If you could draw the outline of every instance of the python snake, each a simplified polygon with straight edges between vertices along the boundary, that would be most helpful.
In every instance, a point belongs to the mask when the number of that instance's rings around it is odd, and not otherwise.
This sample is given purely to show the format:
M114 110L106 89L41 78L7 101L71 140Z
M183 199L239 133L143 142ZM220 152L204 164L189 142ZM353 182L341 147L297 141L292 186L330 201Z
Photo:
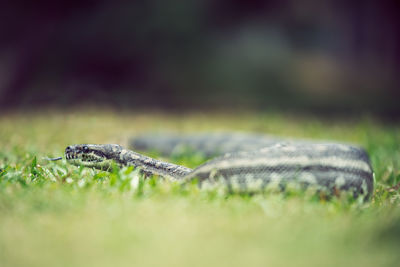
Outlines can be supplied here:
M259 138L254 145L247 146L248 150L240 145L228 150L241 149L245 151L226 153L210 160L194 169L154 159L124 148L119 145L113 144L96 145L92 144L85 144L68 146L65 151L65 156L68 162L78 166L84 166L107 170L114 163L123 166L136 166L147 175L157 175L172 180L185 182L197 178L201 186L217 184L223 184L232 192L246 192L250 193L264 191L271 189L285 190L289 186L299 187L302 189L315 188L318 192L322 191L329 194L336 194L344 192L348 192L355 197L361 197L366 200L370 198L373 191L373 171L367 153L361 148L350 145L322 142L298 141L290 142ZM222 150L227 150L225 146Z

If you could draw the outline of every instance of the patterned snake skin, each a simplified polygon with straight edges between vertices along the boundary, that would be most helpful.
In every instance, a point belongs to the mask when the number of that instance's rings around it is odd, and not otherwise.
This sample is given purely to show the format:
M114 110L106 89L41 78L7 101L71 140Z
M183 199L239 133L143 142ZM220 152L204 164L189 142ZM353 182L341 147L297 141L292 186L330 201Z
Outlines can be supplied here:
M153 134L150 133L132 138L129 145L132 149L145 151L154 150L165 156L169 156L173 154L180 154L186 151L200 153L207 158L209 158L228 153L240 151L252 151L281 142L283 139L270 136L258 134L230 133L206 133L190 135L178 135L173 133Z
M199 180L201 186L224 185L232 192L244 192L249 193L272 190L284 190L288 188L312 189L329 195L347 192L356 197L361 197L366 200L370 198L373 191L373 173L368 156L363 149L349 145L329 143L302 141L277 141L277 139L261 136L254 139L254 135L231 135L224 138L220 135L211 136L206 134L193 137L187 137L178 142L179 136L164 136L162 140L153 137L138 137L131 142L135 147L142 150L151 148L159 145L161 153L168 154L185 142L191 145L191 149L198 149L206 155L224 153L224 155L212 159L192 170L185 167L157 160L123 148L118 145L93 145L87 144L70 146L66 148L65 155L67 160L76 165L81 165L103 169L109 168L112 160L123 167L131 165L139 168L145 173L151 175L158 175L168 179L186 182L195 178ZM153 138L152 147L144 145L150 138ZM208 138L210 146L201 145L207 143Z

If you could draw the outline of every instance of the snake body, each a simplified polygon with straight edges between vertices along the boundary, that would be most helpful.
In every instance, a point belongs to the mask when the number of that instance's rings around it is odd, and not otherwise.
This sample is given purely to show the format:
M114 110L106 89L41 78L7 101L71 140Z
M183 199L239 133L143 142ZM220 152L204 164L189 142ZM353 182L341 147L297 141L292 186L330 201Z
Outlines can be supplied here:
M172 154L180 154L186 152L194 152L202 154L203 157L209 158L228 153L243 151L254 151L283 141L283 139L272 136L259 134L253 134L233 132L217 132L213 133L202 133L187 135L180 135L173 133L154 134L150 133L134 137L129 141L129 145L132 149L145 151L151 150L155 150L165 156L169 156Z
M168 179L186 182L196 178L199 180L201 186L217 184L224 184L230 191L239 192L258 192L273 189L283 190L290 186L305 188L311 188L331 194L336 194L342 192L350 192L355 197L369 198L373 191L373 173L368 156L362 148L341 144L299 141L295 142L270 141L266 146L252 150L228 153L210 160L194 169L187 168L183 166L157 160L113 144L99 145L84 144L66 147L65 155L67 160L76 165L81 165L98 168L109 168L112 161L123 166L134 166L139 168L146 174L163 176Z

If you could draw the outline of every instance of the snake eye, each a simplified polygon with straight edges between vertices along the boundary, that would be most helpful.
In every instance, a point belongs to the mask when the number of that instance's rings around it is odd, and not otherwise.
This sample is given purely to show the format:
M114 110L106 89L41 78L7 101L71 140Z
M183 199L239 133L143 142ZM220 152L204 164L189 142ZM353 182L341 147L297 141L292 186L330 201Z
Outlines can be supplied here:
M84 153L88 153L89 151L89 150L88 146L83 146L82 150L83 150Z

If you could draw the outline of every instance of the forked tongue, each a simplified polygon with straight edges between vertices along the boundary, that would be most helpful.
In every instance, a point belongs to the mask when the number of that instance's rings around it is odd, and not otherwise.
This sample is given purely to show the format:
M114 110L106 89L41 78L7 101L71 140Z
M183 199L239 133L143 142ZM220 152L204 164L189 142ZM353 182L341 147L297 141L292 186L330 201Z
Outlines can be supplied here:
M45 160L52 161L57 161L62 159L62 157L58 157L54 158L44 157Z

